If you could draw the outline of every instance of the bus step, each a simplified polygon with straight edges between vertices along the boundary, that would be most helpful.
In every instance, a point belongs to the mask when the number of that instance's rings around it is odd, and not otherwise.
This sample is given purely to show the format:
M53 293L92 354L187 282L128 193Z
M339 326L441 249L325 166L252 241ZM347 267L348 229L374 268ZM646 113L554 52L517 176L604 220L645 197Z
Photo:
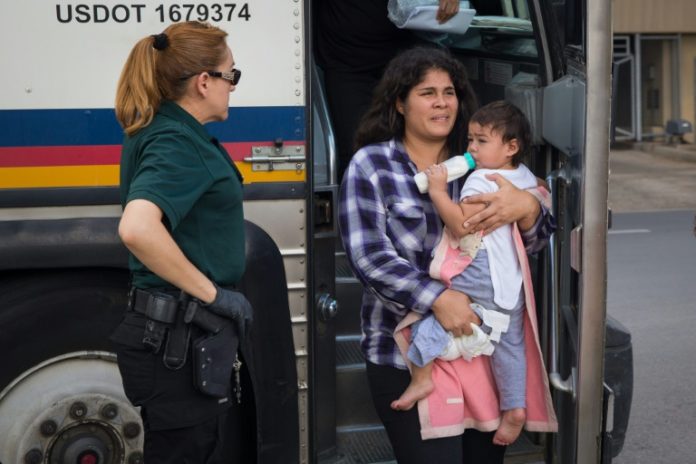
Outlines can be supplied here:
M338 309L334 321L337 336L346 335L358 335L361 333L360 320L360 316L362 293L362 287L358 280L354 279L336 280L336 297L338 304Z
M335 252L336 279L349 278L354 278L354 275L351 269L346 256L345 252Z
M530 436L530 433L523 431L519 438L506 450L505 464L544 464L544 454L543 447L540 445L534 444Z
M353 427L357 424L380 424L373 406L366 375L364 359L359 349L359 337L337 337L336 350L337 363L336 368L336 422L338 427L348 428Z
M337 431L337 453L330 461L322 462L322 464L396 464L386 432L381 425L369 426L339 427ZM544 464L543 450L541 446L533 444L527 435L523 434L506 452L505 464Z
M344 255L336 254L336 298L338 302L338 311L334 320L335 329L337 335L353 335L361 333L360 322L360 311L362 296L362 285L354 276L350 268Z
M337 452L336 460L330 464L396 464L386 433L381 425L379 426L368 425L366 426L342 427L337 428Z

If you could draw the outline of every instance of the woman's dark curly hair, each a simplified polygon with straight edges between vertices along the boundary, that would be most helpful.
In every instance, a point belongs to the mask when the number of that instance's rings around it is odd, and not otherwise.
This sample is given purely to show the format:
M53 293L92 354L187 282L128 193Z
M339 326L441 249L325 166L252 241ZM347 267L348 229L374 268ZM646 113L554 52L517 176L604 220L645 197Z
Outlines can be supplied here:
M390 61L379 84L375 89L370 107L362 118L355 135L354 144L356 150L366 145L383 142L393 138L404 139L404 116L397 111L397 101L405 101L411 89L423 81L427 72L431 70L441 70L448 73L452 81L459 104L457 115L453 129L448 137L447 144L451 154L461 154L466 147L468 123L471 115L477 108L477 100L467 78L464 66L445 49L441 48L420 46L402 52Z

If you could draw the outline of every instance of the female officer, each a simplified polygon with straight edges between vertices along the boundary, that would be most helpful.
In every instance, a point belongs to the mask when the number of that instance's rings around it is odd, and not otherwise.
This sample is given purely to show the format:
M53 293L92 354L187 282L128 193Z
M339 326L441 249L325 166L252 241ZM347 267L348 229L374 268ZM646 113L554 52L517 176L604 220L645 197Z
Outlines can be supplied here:
M115 105L116 115L125 132L121 164L121 199L124 210L119 226L119 235L130 252L129 264L132 282L130 309L111 337L115 344L125 392L131 402L140 407L145 430L144 459L148 464L179 462L213 463L253 462L253 457L243 455L240 416L242 406L253 399L245 394L241 403L225 394L214 396L194 387L192 361L188 355L188 342L201 335L200 329L175 321L164 331L160 323L164 313L174 305L173 317L181 317L177 300L187 295L200 301L209 310L236 322L237 334L242 339L251 320L251 307L241 294L226 288L236 285L244 271L245 259L241 176L225 150L204 128L205 123L224 120L228 117L229 95L235 90L241 74L236 68L232 52L226 43L226 32L202 22L185 22L171 25L162 33L146 37L136 43L125 64L119 81ZM229 354L234 361L235 353L232 347Z

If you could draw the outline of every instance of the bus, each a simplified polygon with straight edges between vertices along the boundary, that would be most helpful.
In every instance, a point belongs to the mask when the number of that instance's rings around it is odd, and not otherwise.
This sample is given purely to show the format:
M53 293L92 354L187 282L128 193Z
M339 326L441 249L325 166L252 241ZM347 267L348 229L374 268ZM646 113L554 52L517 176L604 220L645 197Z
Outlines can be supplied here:
M255 309L255 325L273 336L273 343L254 342L258 463L384 463L394 461L387 437L372 407L359 346L360 285L350 271L339 243L336 214L339 180L333 128L320 69L314 55L315 12L322 0L269 0L166 2L155 0L125 3L84 0L55 2L0 0L1 37L5 45L0 62L0 267L0 464L89 462L141 464L143 435L139 412L127 401L107 338L125 310L128 290L127 254L116 233L119 218L118 171L122 133L112 109L121 66L135 41L180 20L205 20L226 29L237 62L244 71L244 83L232 94L229 120L209 126L244 175L247 270L241 285ZM611 94L611 2L596 0L472 0L469 6L477 11L467 31L439 38L464 65L481 103L504 98L522 108L533 126L535 156L530 168L550 185L558 227L546 250L532 259L541 341L560 426L557 434L525 433L507 453L508 462L608 463L620 452L629 417L632 389L632 353L630 332L606 314L606 255L608 162Z

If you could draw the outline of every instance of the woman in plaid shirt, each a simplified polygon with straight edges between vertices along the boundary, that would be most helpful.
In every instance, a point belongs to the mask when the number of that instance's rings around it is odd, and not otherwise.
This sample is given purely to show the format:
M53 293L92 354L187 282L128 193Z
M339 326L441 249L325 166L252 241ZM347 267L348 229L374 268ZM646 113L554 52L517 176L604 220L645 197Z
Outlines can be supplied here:
M433 164L438 164L453 155L462 153L466 147L468 118L476 108L477 102L462 65L444 50L420 46L400 54L390 62L356 134L356 151L344 176L340 192L339 219L343 244L354 272L364 286L361 311L362 337L361 347L367 361L367 373L375 407L385 427L399 463L463 463L502 464L506 447L492 444L493 433L469 429L461 436L422 441L417 410L394 411L389 404L401 395L409 383L410 377L406 364L393 338L394 329L410 310L425 315L431 311L443 327L455 336L471 333L470 322L480 323L465 294L448 289L443 283L430 277L428 271L432 251L442 231L442 223L428 195L420 193L412 176ZM470 198L470 202L486 203L487 207L466 222L467 232L494 229L503 224L518 222L528 253L534 253L544 247L554 226L553 219L532 194L517 189L504 179L498 178L499 191ZM461 179L450 183L450 195L459 195Z

